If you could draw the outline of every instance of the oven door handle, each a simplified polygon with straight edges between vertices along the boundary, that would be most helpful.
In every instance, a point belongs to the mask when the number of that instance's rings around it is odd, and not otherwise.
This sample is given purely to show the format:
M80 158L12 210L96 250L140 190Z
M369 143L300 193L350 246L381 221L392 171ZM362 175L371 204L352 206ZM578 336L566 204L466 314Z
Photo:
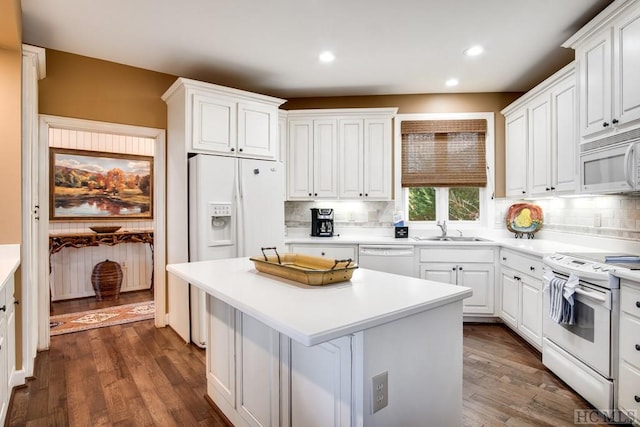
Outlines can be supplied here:
M576 288L575 291L578 294L602 303L606 303L607 302L607 298L601 294L599 293L586 291L580 288Z

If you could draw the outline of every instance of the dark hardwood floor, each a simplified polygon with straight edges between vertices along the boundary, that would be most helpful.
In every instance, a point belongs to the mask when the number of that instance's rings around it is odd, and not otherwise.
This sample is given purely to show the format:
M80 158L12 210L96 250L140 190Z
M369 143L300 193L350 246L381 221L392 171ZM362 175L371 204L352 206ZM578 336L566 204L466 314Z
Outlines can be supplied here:
M223 420L203 398L206 392L204 351L192 345L187 345L169 328L156 329L151 320L52 337L50 350L38 354L35 366L35 378L29 380L26 386L15 390L7 418L8 426L185 426L226 426ZM590 409L586 402L569 389L542 365L539 355L503 325L464 325L464 357L463 420L465 426L573 426L574 409Z

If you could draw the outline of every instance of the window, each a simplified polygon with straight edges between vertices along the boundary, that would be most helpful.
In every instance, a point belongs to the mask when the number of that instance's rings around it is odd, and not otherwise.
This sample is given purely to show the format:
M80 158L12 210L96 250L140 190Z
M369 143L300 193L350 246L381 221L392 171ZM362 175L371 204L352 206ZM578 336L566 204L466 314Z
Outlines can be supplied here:
M432 115L399 115L396 120L396 141L401 140L400 147L396 149L397 171L396 179L400 181L396 188L403 196L404 203L403 210L407 213L406 218L412 222L426 222L446 219L450 221L470 223L481 223L486 215L487 199L490 193L487 187L492 181L488 171L492 171L493 159L493 139L488 129L493 129L493 114L470 114Z

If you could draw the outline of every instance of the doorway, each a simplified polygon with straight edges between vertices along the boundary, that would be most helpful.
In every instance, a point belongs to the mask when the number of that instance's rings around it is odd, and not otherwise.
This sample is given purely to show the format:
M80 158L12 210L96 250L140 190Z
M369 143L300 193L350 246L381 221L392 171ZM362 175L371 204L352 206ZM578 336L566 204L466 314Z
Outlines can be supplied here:
M165 130L158 129L41 115L39 134L39 182L40 206L39 251L42 259L50 262L40 262L38 302L38 348L43 349L50 347L50 316L72 312L107 308L111 306L149 301L155 302L155 326L165 326L165 305L164 242L165 222L164 218L165 168ZM51 221L49 215L51 168L48 155L51 148L146 156L154 158L152 200L153 218L141 220L118 218L111 221L61 220ZM96 225L119 225L124 230L152 230L154 238L151 245L140 243L66 248L56 253L49 253L49 239L50 235L92 233L89 227ZM122 269L122 287L119 299L96 301L90 278L96 264L107 259L116 260Z

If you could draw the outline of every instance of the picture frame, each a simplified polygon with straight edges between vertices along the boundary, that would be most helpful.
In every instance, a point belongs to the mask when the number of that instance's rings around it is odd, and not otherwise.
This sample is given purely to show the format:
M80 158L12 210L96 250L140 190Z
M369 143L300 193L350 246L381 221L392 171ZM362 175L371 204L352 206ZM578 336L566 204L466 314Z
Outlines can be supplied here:
M49 220L54 221L92 221L127 220L151 220L153 216L153 157L140 155L59 148L51 147L49 151L50 166L49 171Z

